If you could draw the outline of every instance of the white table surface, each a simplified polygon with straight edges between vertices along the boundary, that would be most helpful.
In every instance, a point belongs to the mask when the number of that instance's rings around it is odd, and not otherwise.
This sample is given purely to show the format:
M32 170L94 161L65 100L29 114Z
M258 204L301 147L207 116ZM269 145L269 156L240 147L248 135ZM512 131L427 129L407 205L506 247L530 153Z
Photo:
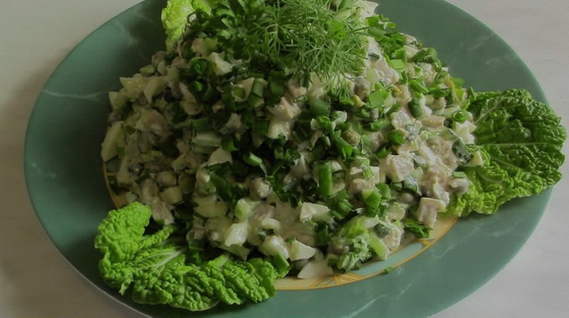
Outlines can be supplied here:
M23 143L27 120L38 92L56 66L75 45L98 26L140 0L100 0L94 1L62 0L1 0L0 5L0 198L1 205L0 234L0 317L13 318L90 318L141 317L101 294L68 265L53 246L35 218L27 196L23 174ZM569 223L569 212L563 197L569 194L569 172L566 164L563 169L566 177L557 187L544 217L532 237L510 264L488 283L466 299L435 316L439 318L472 317L569 317L569 251L566 246ZM569 0L450 0L487 24L505 39L523 58L540 81L553 107L564 119L565 126L569 128Z

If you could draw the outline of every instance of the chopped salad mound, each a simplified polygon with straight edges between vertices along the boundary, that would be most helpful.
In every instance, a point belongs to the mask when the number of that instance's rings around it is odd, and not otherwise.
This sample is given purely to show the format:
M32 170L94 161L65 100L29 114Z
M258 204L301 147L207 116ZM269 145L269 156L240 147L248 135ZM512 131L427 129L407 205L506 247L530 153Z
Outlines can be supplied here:
M540 193L560 180L559 166L565 161L561 149L567 133L550 107L534 100L527 91L516 89L500 92L478 92L464 88L462 80L452 77L434 49L424 47L416 38L399 32L392 21L375 13L375 2L347 0L170 0L161 17L167 37L166 50L155 53L150 64L131 77L120 78L122 89L109 93L112 110L101 153L110 187L127 205L110 213L100 226L95 245L103 254L99 270L107 283L140 304L165 304L194 311L208 309L219 303L234 304L263 301L274 294L274 281L287 275L307 279L355 270L370 261L387 259L407 238L428 239L441 214L459 217L474 213L493 214L508 200Z

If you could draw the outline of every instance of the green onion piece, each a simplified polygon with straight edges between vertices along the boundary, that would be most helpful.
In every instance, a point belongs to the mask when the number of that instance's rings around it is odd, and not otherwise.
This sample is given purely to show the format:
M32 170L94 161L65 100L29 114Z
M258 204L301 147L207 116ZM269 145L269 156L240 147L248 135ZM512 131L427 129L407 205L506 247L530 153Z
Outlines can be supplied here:
M261 135L263 136L267 134L269 126L269 121L265 119L258 119L254 121L252 127L252 131L256 134Z
M459 110L452 115L452 119L456 122L460 123L464 123L467 119L467 114L465 111L461 110Z
M383 107L385 101L389 95L390 94L388 90L383 88L378 88L380 89L377 89L369 95L368 100L368 104L370 107L377 108Z
M450 94L450 90L447 88L440 88L437 87L430 89L429 94L433 96L435 98L448 97Z
M328 161L318 166L318 188L319 194L323 197L327 197L331 195L333 190L333 179L331 165Z
M413 117L418 118L422 117L423 115L423 110L419 102L415 99L413 99L408 105L410 111Z
M412 59L413 62L420 63L420 62L425 63L433 63L437 64L441 61L438 59L436 50L432 48L425 48L418 52Z
M398 49L391 53L391 57L395 59L399 59L405 61L406 59L406 51L404 47L402 47Z
M233 86L231 91L232 95L235 100L241 101L245 99L246 91L243 87L237 86Z
M393 59L389 61L389 63L393 69L394 69L400 72L406 69L406 64L403 60L397 59Z
M285 91L285 87L282 81L273 79L269 83L269 87L270 91L273 96L280 97L284 95Z
M354 106L355 104L355 99L352 97L354 96L340 96L339 99L339 103L346 106ZM353 95L356 96L358 95Z
M203 92L202 97L202 101L205 102L213 104L213 103L219 99L219 93L212 85L208 84L206 87L205 92Z
M376 155L379 159L383 159L387 157L391 152L388 147L383 147L385 148L381 148L376 154Z
M195 131L200 132L207 131L211 129L211 126L209 121L208 118L199 118L201 119L197 119L190 121L192 122L192 126Z
M206 87L202 82L198 81L192 81L190 84L190 90L194 91L193 92L201 95L201 93L205 91Z
M389 120L387 119L381 119L370 123L369 128L369 130L374 131L379 131L390 126L391 124Z
M256 95L251 94L248 99L248 103L251 107L256 108L264 104L264 100L263 98Z
M321 99L314 98L310 98L309 100L309 104L311 113L315 116L329 115L331 109L331 105L327 102Z
M347 198L342 200L340 200L337 204L337 208L336 210L344 216L346 216L348 213L352 211L353 207Z
M225 201L233 205L235 204L237 200L238 200L245 195L245 190L241 188L241 187L237 185L233 185L227 181L225 177L220 176L215 173L210 173L211 182L215 186L217 194Z
M414 91L422 94L426 94L429 92L428 88L423 85L419 80L415 79L410 81L409 80L409 85Z
M193 75L203 75L207 73L209 68L209 62L207 59L201 58L195 58L190 61L190 67L189 65L190 70Z
M332 132L332 137L334 144L344 160L345 160L349 159L352 155L354 151L354 149L351 144L350 144L345 140L341 137L340 132Z
M286 259L282 256L280 256L282 255L272 256L271 261L272 265L275 267L277 274L279 277L283 277L287 274L290 269L290 265Z
M426 238L430 237L431 229L426 227L426 226L417 221L417 220L409 218L406 218L402 220L402 221L405 231L408 232L412 233L418 238Z
M399 183L392 183L391 185L391 189L395 191L399 191L403 190L403 185L400 181Z
M369 17L365 19L366 24L371 27L372 26L376 26L380 27L380 22L382 22L380 16L376 15ZM381 29L382 31L384 30L382 29ZM384 34L383 32L382 35Z
M467 178L467 176L465 172L461 171L456 171L452 173L452 176L455 178Z
M332 123L329 117L325 116L318 116L316 119L320 128L325 132L328 133L332 131L333 129Z
M380 38L384 36L386 32L385 32L381 26L370 26L368 29L369 34L373 37L376 38Z
M401 104L398 103L393 105L388 109L386 110L388 111L383 112L387 115L388 115L395 112L399 111L401 108L402 107Z
M232 152L237 151L238 149L235 144L234 141L234 139L230 136L226 137L222 140L222 147L225 151Z
M390 132L388 136L389 141L395 145L403 145L405 142L406 138L404 132L400 130L394 130Z
M263 97L264 95L264 88L265 88L267 84L265 80L261 79L255 79L251 90L251 94L256 96L259 97Z
M364 203L368 209L369 210L376 211L379 209L382 198L378 190L374 188L375 189L367 190L362 192L362 198Z
M390 187L386 184L385 183L381 183L376 186L381 196L387 200L389 200L392 198L391 191Z
M263 162L261 158L252 153L248 153L248 154L243 157L245 158L243 158L246 163L252 166L261 166Z
M331 233L330 232L329 225L325 223L319 223L316 228L316 245L319 246L328 246L328 244L330 240Z
M350 196L346 190L342 190L336 194L332 199L327 202L327 204L334 212L336 218L341 219L345 218L353 209L353 207L349 200Z

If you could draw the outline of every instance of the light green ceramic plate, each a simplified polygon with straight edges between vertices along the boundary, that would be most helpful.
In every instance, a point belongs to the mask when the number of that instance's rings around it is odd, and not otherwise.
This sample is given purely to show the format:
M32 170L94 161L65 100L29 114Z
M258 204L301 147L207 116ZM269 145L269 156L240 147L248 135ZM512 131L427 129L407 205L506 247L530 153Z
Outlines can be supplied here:
M99 257L92 244L97 226L113 204L106 190L99 157L99 146L105 132L108 109L107 92L119 88L118 77L131 75L148 62L151 55L162 47L163 34L159 20L160 11L166 2L162 0L147 0L112 19L80 43L55 71L39 97L29 124L26 144L25 167L29 193L39 219L61 253L89 280L113 297L138 311L156 317L239 317L256 318L367 317L425 317L448 307L474 291L501 269L523 245L540 219L549 197L549 192L528 199L516 200L505 206L497 215L489 217L474 216L460 222L445 236L428 250L404 264L388 275L364 275L366 279L332 288L282 291L265 303L236 308L220 308L204 313L190 313L165 307L135 305L106 287L98 276L97 263ZM455 76L463 77L469 85L481 90L513 88L527 88L537 99L545 100L540 87L523 62L496 34L469 15L442 0L382 0L379 11L399 24L402 31L414 35L428 46L436 48ZM416 254L416 250L404 250L396 255L396 260L405 260Z

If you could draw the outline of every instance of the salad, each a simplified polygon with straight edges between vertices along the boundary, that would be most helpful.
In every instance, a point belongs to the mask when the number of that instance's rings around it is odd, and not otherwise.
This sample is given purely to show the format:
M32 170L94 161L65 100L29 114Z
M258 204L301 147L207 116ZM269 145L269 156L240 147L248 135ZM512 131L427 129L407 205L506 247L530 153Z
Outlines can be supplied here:
M385 260L408 239L429 239L439 217L463 217L472 213L493 214L508 200L538 194L561 180L559 169L565 158L561 150L566 134L558 116L546 105L535 100L523 89L479 93L465 87L462 80L452 77L434 49L425 47L411 35L400 33L388 18L374 14L377 3L355 0L170 0L161 15L166 35L166 50L158 52L136 75L121 78L122 89L109 94L112 110L101 152L108 184L122 207L109 213L100 226L94 245L103 255L99 265L104 282L141 304L164 304L193 311L206 310L218 304L235 305L263 301L275 294L275 281L286 276L307 279L351 271L370 261Z

